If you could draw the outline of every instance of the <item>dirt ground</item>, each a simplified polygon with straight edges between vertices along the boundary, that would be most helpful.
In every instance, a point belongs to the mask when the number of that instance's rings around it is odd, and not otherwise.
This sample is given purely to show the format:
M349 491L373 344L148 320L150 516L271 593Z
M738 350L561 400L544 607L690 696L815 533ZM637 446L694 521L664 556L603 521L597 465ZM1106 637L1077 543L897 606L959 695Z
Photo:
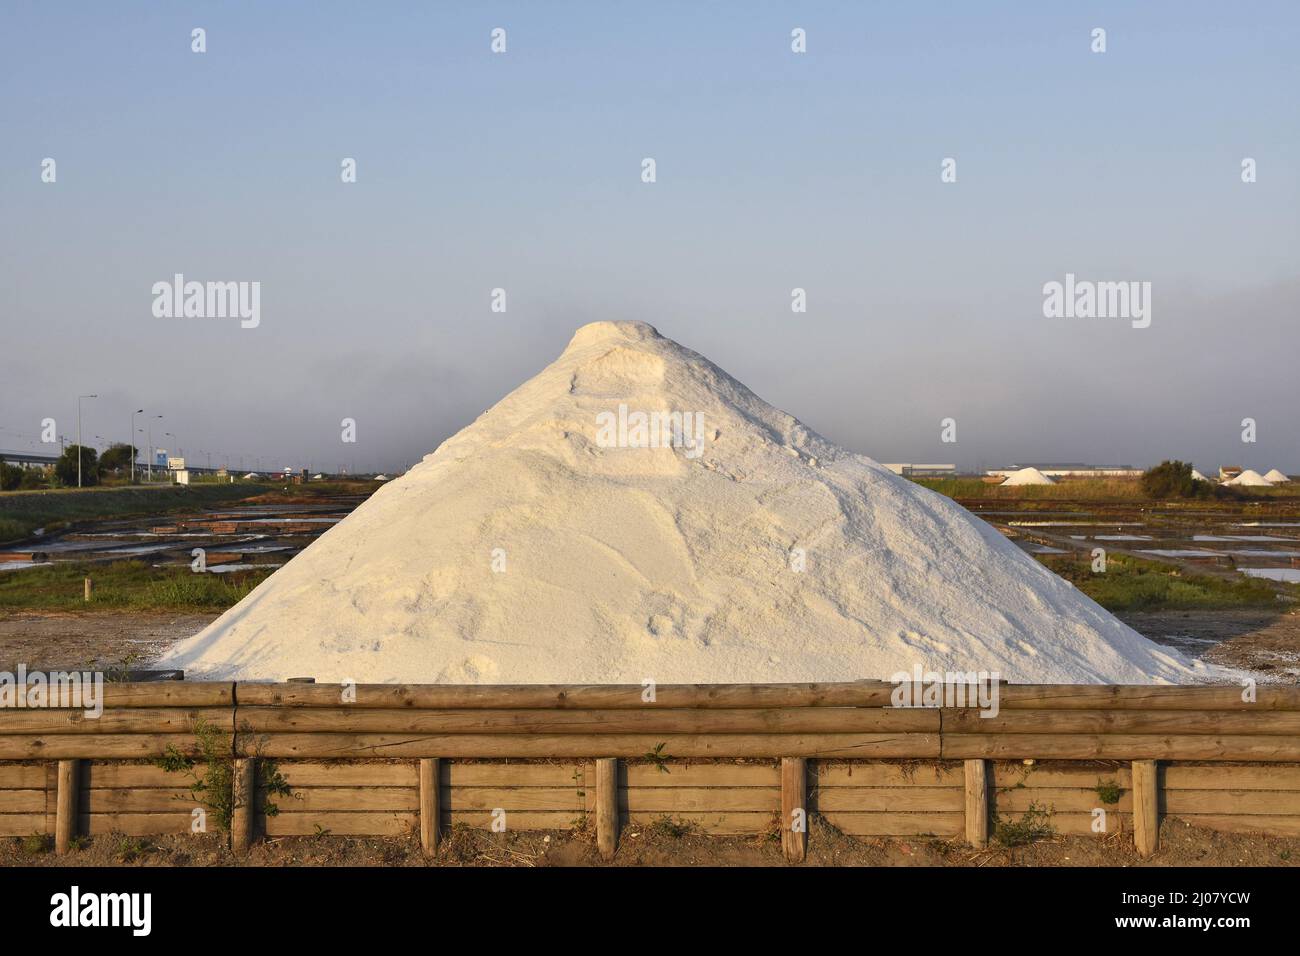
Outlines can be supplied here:
M167 613L112 610L79 612L53 611L0 611L0 669L12 670L20 663L26 663L29 669L52 670L82 668L87 666L116 667L128 662L137 667L145 666L173 642L195 634L218 616L214 613Z
M1250 609L1231 609L1208 611L1124 612L1115 615L1144 636L1159 642L1171 644L1183 651L1201 657L1210 663L1246 670L1257 674L1261 679L1294 683L1300 676L1300 608L1280 612Z
M257 844L243 860L233 855L216 835L141 838L109 835L91 839L65 857L55 856L43 840L12 838L0 839L0 866L350 866L419 867L428 865L502 867L595 866L785 866L776 834L751 837L709 837L668 825L624 827L615 859L609 865L599 861L593 833L564 831L495 834L460 826L443 837L436 860L424 860L416 837L356 838L327 835L273 839ZM1173 818L1162 824L1160 850L1148 861L1137 857L1127 832L1105 837L1051 837L1025 847L974 849L961 843L928 838L861 841L845 836L814 816L809 834L807 866L1098 866L1102 867L1165 866L1295 866L1300 859L1300 839L1248 834L1231 834L1191 827Z

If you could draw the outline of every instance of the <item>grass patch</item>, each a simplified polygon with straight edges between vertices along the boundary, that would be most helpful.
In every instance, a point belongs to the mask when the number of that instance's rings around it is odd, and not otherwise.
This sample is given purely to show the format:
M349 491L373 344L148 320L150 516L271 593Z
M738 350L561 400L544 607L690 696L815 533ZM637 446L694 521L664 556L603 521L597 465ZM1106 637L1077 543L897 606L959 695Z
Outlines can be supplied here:
M1091 568L1091 557L1067 555L1041 555L1037 558L1048 568L1070 582L1109 611L1195 610L1252 607L1278 607L1277 584L1244 576L1236 579L1186 573L1172 565L1119 554L1108 554L1105 573L1094 573Z
M1056 831L1050 822L1051 811L1035 803L1031 803L1019 821L1005 820L1001 816L997 818L993 836L995 841L1000 845L1008 848L1025 846L1054 835Z
M1111 779L1103 781L1099 779L1098 783L1095 790L1101 803L1111 806L1118 804L1123 792L1117 781Z
M22 853L26 856L37 856L46 854L54 849L54 840L51 835L39 832L35 832L22 839L21 847Z
M183 610L223 610L235 605L275 569L251 569L228 574L194 573L187 568L155 568L140 559L102 564L60 563L0 574L0 609L91 609L99 607L144 610L162 609ZM95 582L92 602L83 601L83 579L88 576Z

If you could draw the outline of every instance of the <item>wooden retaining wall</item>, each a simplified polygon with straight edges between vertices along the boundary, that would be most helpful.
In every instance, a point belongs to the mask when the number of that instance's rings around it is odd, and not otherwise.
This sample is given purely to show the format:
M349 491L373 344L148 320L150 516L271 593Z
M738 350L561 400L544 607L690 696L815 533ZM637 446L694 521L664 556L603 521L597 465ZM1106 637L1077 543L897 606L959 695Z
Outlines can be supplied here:
M186 776L151 763L170 749L194 754L198 720L220 732L244 796L231 831L237 849L254 838L313 834L394 835L419 832L428 851L451 825L518 830L593 828L603 851L612 852L620 830L666 819L713 834L779 834L789 857L802 857L808 813L857 838L930 835L982 844L997 825L1042 810L1055 830L1068 834L1131 833L1142 853L1153 852L1162 815L1216 829L1300 835L1300 688L1262 687L1251 700L1237 687L1000 686L998 715L987 718L971 707L894 708L889 683L661 686L648 703L641 687L250 684L166 682L104 685L104 712L96 720L76 709L0 708L0 837L52 832L61 850L77 835L191 833L198 805ZM252 794L258 761L274 763L291 792L268 797L278 812L263 814L266 793Z

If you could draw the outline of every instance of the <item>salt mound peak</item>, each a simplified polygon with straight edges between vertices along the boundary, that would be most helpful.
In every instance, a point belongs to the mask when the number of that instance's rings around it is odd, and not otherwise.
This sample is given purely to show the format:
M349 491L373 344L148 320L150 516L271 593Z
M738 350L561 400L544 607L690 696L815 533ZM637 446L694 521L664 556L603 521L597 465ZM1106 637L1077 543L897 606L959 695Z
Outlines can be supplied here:
M1002 484L1009 486L1038 485L1053 485L1055 481L1034 467L1026 467L1010 474Z
M1275 468L1263 475L1264 479L1275 484L1289 482L1290 478L1278 469Z
M311 676L321 681L480 683L687 683L885 679L902 670L995 671L1007 680L1047 682L1182 682L1209 672L1142 638L959 505L831 443L759 397L712 362L639 322L600 322L580 327L560 356L405 474L390 482L197 636L174 647L162 660L196 678L249 680Z
M1254 470L1247 469L1234 478L1223 483L1230 486L1262 487L1271 485L1271 482Z
M644 322L632 320L601 320L583 325L576 331L565 351L601 343L663 341L663 337L654 326Z

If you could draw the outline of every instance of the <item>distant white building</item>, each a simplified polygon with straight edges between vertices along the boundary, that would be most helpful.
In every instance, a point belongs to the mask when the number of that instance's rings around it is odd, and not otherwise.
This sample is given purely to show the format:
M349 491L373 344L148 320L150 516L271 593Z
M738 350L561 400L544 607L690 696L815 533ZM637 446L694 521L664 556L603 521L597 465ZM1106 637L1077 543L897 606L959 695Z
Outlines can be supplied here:
M923 464L901 463L884 463L884 466L895 474L908 477L949 477L957 475L956 464Z
M1082 463L1028 463L1012 464L1009 468L986 471L987 476L1005 478L1029 468L1035 469L1043 475L1054 479L1066 477L1079 478L1114 477L1141 477L1143 470L1128 465L1112 466L1093 466Z

